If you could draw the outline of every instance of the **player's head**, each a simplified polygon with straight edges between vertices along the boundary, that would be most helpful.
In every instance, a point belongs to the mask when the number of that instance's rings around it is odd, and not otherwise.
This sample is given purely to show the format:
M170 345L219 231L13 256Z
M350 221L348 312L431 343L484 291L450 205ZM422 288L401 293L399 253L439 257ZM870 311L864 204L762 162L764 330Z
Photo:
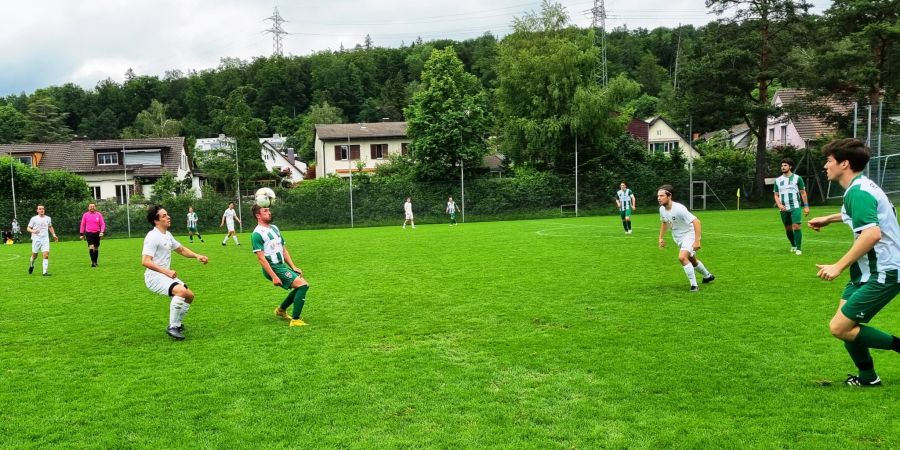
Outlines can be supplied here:
M192 206L189 206L189 207L188 211L192 213L193 211L194 213L194 210Z
M38 204L36 208L36 211L39 216L43 216L45 213L45 208L43 204Z
M453 201L453 197L451 196L449 196L448 199L449 202L452 202Z
M861 140L850 138L846 138L833 141L828 144L822 149L822 153L826 156L826 162L825 167L829 180L833 180L832 173L836 176L845 169L849 167L852 172L857 173L862 172L868 163L870 158L870 151Z
M627 189L627 183L623 181L623 182L620 183L620 189L623 190Z
M666 206L670 204L672 200L673 194L673 187L667 184L659 187L657 195L658 199L658 203L662 206Z
M233 209L235 205L234 202L229 202L228 207L229 209Z
M411 197L406 197L406 202L411 202Z
M270 208L266 207L262 207L258 204L254 204L251 209L252 213L257 219L260 224L267 225L271 223L272 216Z
M783 174L786 174L792 172L795 165L794 161L790 158L785 158L780 161L780 169Z
M162 206L158 205L152 205L148 208L147 219L148 222L155 227L158 226L162 226L166 229L168 229L170 222L170 218L166 210Z
M92 203L91 202L88 206L88 210L91 212L96 212L97 208L96 209L96 204Z

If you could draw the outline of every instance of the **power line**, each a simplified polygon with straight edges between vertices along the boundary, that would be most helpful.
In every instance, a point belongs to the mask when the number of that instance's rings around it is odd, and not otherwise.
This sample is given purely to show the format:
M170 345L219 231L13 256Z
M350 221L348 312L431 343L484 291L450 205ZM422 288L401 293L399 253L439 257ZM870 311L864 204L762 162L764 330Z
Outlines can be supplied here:
M288 22L281 17L277 6L275 5L273 15L264 20L272 20L272 27L264 31L273 35L273 56L283 56L283 45L282 40L284 35L288 35L289 33L283 29L282 24Z
M594 5L591 10L592 16L592 27L597 31L599 22L599 34L601 54L601 60L599 70L595 71L595 79L599 79L603 87L607 85L607 63L606 40L606 16L605 0L594 0Z

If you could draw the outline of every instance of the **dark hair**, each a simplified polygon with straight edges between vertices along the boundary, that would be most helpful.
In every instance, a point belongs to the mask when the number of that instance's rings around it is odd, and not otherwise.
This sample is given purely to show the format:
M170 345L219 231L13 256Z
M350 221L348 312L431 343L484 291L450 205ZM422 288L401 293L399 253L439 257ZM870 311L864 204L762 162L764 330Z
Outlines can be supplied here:
M155 226L155 221L159 219L158 215L160 210L163 209L161 205L151 205L148 209L147 215L146 217L148 222L153 226Z
M870 158L870 151L861 140L853 138L846 138L833 141L826 145L822 150L823 155L833 157L839 163L844 161L848 161L851 168L854 172L862 172L865 168Z
M780 161L780 164L787 164L791 167L792 171L793 169L795 166L795 165L794 161L790 158L785 158Z
M253 216L255 216L259 213L261 209L263 209L260 205L256 204L254 204L251 209Z
M668 194L669 198L673 196L673 190L674 190L673 186L669 184L666 184L661 186L658 188L658 192L660 190L664 191Z
M621 181L620 184L622 184L626 186L627 188L628 184L624 181Z
M231 205L233 205L236 203L232 201L227 204Z

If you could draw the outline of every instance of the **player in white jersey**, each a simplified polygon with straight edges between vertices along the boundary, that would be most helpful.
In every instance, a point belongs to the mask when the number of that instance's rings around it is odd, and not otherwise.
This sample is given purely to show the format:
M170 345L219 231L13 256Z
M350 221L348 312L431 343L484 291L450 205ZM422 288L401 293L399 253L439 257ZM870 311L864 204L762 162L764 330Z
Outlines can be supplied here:
M184 340L184 327L182 322L194 299L194 294L183 281L177 277L177 271L170 269L172 251L186 257L196 259L205 265L209 260L206 256L195 253L179 243L168 230L171 226L171 218L165 209L158 205L153 205L148 209L147 220L154 228L149 231L145 238L142 251L142 264L146 269L144 274L145 284L152 292L166 296L171 297L169 322L166 333L176 340Z
M445 212L449 214L450 218L450 226L457 226L457 220L456 220L458 208L452 196L447 199L448 200Z
M58 238L52 225L51 218L45 214L45 205L39 204L36 209L37 215L31 218L27 227L27 231L32 235L32 251L29 263L28 273L32 275L34 268L34 262L40 252L43 256L42 269L43 276L51 276L48 271L49 265L49 257L50 243L49 236L52 235L54 240L58 242Z
M854 233L854 244L835 264L817 264L819 278L829 281L834 280L846 269L850 268L850 281L845 287L837 310L830 323L830 333L842 341L851 358L859 371L858 375L849 375L845 383L851 386L868 387L881 386L881 381L874 369L874 363L869 350L873 348L900 352L900 339L866 324L900 292L900 230L896 210L882 189L863 174L870 157L870 150L858 139L840 139L827 144L822 150L826 158L825 168L828 179L839 183L845 189L842 212L808 220L808 226L817 231L829 224L844 221Z
M242 223L234 208L234 202L230 202L227 208L223 214L220 226L226 225L228 233L222 241L222 245L225 246L229 237L232 237L236 245L240 245L235 230L235 219L238 223Z
M633 211L636 210L635 202L635 198L632 191L628 188L626 183L622 182L620 185L620 189L616 194L616 204L620 212L620 215L624 229L626 234L632 234L631 217Z
M793 173L794 161L789 158L781 159L780 167L783 174L776 179L774 185L774 200L780 211L781 219L784 225L786 235L791 245L790 251L798 255L802 255L801 206L802 204L803 214L808 216L809 212L808 200L804 182L800 176Z
M405 219L401 228L405 229L407 224L407 223L411 223L411 228L415 229L414 219L412 206L411 197L407 197L403 206L405 215Z
M700 260L696 258L696 253L701 247L701 223L685 206L672 200L673 189L671 185L663 185L658 190L658 202L660 206L660 215L661 223L658 242L661 249L665 247L664 235L667 228L671 229L673 239L679 248L678 258L690 283L690 291L695 293L699 290L695 272L700 272L703 276L702 280L703 284L715 281L715 276L708 271Z
M193 237L195 233L197 235L201 243L205 242L200 233L198 229L198 216L191 205L187 214L187 230L188 228L190 242L193 243Z

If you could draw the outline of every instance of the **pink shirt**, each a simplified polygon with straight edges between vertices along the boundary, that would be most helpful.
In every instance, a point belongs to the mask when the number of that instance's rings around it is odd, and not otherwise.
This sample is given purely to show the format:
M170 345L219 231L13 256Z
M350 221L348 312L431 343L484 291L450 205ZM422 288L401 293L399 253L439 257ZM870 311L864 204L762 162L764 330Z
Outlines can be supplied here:
M105 222L101 213L88 211L84 213L81 221L80 230L80 234L89 233L105 233Z

